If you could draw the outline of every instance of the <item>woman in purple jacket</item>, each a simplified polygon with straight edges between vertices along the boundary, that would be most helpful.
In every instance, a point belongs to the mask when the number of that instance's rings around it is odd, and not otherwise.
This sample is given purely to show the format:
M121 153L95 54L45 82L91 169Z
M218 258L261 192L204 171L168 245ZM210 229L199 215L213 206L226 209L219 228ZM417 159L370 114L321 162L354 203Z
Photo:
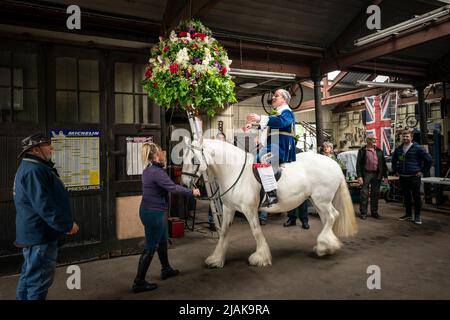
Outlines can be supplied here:
M135 293L157 289L157 284L145 282L145 277L154 254L156 250L162 266L161 275L162 280L178 275L179 271L172 268L168 262L167 235L167 223L165 214L168 208L168 192L177 193L189 196L199 196L201 192L197 189L188 189L174 183L164 170L165 153L157 144L151 143L145 143L142 147L141 153L142 161L146 167L143 172L142 176L143 190L143 195L140 207L140 217L145 229L145 237L146 241L144 250L140 258L136 277L132 289Z

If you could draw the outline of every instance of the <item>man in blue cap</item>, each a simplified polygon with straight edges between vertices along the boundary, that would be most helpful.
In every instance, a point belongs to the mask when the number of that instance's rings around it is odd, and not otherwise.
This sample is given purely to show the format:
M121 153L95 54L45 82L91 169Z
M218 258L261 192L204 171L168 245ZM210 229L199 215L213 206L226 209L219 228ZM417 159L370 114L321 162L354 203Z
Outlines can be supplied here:
M49 289L52 284L56 267L58 238L64 234L75 235L78 231L78 225L73 221L68 193L56 170L52 161L52 148L50 140L40 133L36 133L22 140L22 151L18 156L22 159L16 174L14 184L14 200L16 211L16 238L15 245L23 250L24 261L16 293L17 300L45 300Z

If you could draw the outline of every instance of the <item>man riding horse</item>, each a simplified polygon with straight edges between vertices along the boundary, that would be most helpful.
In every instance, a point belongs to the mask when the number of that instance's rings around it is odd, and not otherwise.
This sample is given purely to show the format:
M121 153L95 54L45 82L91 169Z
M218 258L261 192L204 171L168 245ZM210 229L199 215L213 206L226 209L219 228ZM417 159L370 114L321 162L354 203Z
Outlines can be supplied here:
M259 150L256 159L258 163L269 163L273 166L273 170L265 170L265 174L260 174L262 184L267 196L267 200L262 206L269 206L278 202L276 191L276 186L274 172L278 165L287 162L291 162L296 160L295 122L295 117L288 104L290 102L291 96L289 92L283 89L277 89L272 98L272 105L276 111L275 115L268 116L251 113L247 115L247 123L244 128L244 131L251 129L254 123L259 124L258 129L262 130L262 139L261 143L264 147ZM275 128L277 131L272 132Z

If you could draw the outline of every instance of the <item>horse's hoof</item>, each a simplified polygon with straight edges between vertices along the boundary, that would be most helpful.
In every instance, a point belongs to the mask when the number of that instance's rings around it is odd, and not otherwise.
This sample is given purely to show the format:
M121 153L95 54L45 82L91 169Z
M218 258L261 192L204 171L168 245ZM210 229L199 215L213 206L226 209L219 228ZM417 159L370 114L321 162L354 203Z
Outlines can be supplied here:
M249 264L255 266L261 267L270 266L271 264L271 259L268 257L265 258L260 254L256 252L249 257Z
M224 264L224 260L223 259L219 259L214 256L215 255L210 255L205 261L205 265L209 268L223 268Z
M313 250L316 255L316 256L321 257L325 256L327 254L327 250L322 249L318 249L317 246L313 248Z

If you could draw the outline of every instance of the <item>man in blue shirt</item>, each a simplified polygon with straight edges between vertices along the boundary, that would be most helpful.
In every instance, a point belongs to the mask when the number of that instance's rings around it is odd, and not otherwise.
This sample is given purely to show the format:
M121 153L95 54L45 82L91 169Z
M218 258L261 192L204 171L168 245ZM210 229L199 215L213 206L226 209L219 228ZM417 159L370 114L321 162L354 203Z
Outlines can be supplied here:
M75 235L78 231L78 225L73 221L68 193L51 160L53 149L49 140L42 134L36 133L22 140L22 151L18 157L23 157L16 174L14 184L14 200L16 211L16 238L15 245L23 250L24 261L15 297L19 300L45 300L49 289L52 284L56 266L57 256L57 242L59 237L64 234Z
M392 159L392 169L400 178L400 184L403 192L405 208L406 213L398 220L412 220L412 202L411 195L414 200L414 214L415 212L414 223L419 225L423 223L420 216L421 202L420 194L421 178L424 172L428 172L432 165L432 159L429 153L421 146L415 142L412 141L412 132L409 130L403 130L402 135L403 143L395 149Z
M247 123L244 130L248 130L252 127L254 123L259 124L259 128L263 131L261 142L264 147L260 148L257 157L257 162L268 162L276 166L281 163L295 161L296 157L295 124L295 116L288 104L290 102L291 96L289 92L283 89L277 89L272 98L272 106L275 108L276 114L270 116L251 113L247 116ZM276 186L273 170L265 170L266 174L260 174L261 180L265 191L267 195L267 201L264 205L269 207L273 204L277 203Z

